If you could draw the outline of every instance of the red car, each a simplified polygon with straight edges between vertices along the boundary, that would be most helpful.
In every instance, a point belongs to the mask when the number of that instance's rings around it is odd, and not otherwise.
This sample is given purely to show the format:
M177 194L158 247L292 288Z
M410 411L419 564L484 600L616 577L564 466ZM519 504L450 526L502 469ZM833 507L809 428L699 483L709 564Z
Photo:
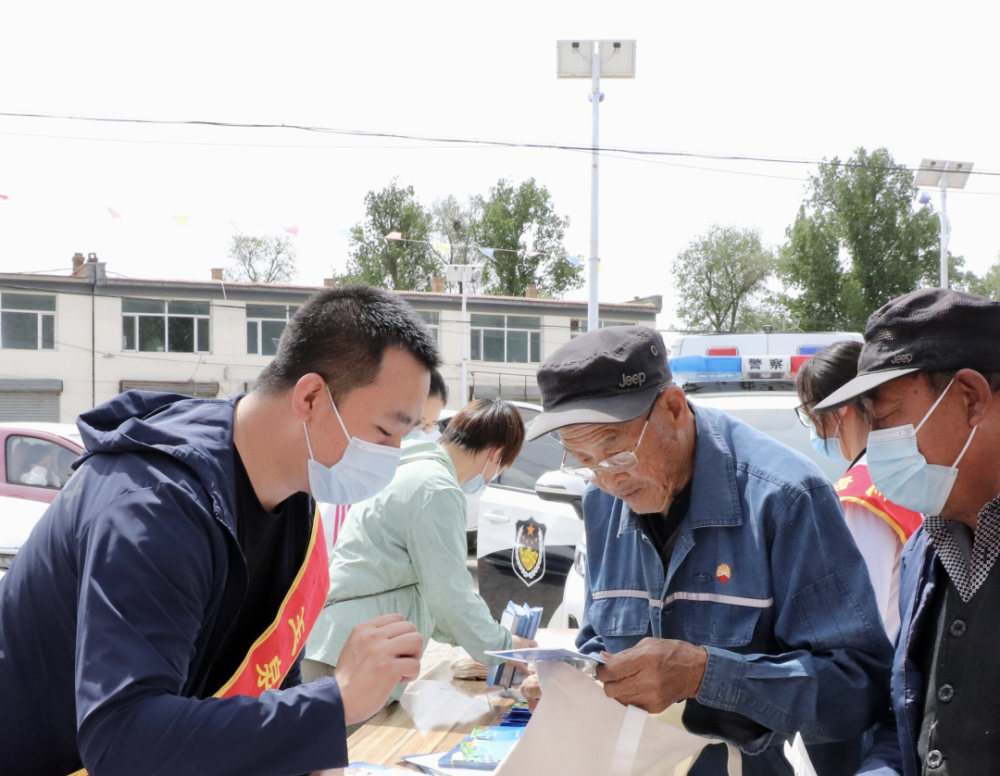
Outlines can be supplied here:
M71 464L85 451L76 425L54 423L0 423L0 495L50 503L72 474Z

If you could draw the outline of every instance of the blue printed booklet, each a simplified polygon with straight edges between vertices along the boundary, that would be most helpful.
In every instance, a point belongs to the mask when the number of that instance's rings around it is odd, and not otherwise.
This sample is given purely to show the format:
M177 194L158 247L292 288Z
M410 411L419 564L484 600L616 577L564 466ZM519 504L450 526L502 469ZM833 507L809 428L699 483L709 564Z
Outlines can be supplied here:
M546 660L583 660L592 661L599 664L606 664L603 659L594 655L588 655L566 649L527 648L498 651L487 651L486 654L507 660L525 663L534 663Z
M503 738L483 739L470 738L460 742L458 746L440 758L439 765L445 768L467 768L481 770L494 770L499 764L517 741L517 737L507 737ZM523 732L523 728L508 728L519 733Z

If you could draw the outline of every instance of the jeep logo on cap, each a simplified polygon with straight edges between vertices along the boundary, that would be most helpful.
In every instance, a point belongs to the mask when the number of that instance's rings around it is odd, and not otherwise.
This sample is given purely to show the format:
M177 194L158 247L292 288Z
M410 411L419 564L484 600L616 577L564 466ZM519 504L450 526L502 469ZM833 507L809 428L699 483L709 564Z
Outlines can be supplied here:
M891 359L891 363L896 364L906 364L912 362L913 358L912 354L907 353L905 354L897 354Z
M621 388L631 387L636 385L640 386L645 382L646 376L644 372L640 372L630 375L622 374L622 382L617 386Z

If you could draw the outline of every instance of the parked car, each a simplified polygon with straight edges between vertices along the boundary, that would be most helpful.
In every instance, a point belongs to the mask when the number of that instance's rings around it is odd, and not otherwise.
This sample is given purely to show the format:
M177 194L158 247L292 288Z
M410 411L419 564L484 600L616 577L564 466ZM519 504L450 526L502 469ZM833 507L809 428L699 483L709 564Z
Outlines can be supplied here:
M50 503L72 474L71 464L85 451L77 426L70 424L48 423L21 423L7 422L0 424L0 496L4 496Z
M0 580L10 567L16 554L48 507L47 503L15 497L0 496Z
M833 462L819 455L809 441L809 430L799 422L795 410L799 403L797 393L790 391L763 392L755 390L734 391L727 393L699 393L694 385L685 387L691 389L688 400L699 406L719 409L743 421L812 460L833 483L842 477L848 466L848 462ZM574 561L565 579L561 610L553 617L550 627L578 627L582 620L584 605L584 575L586 556L585 537L575 548Z
M774 332L771 327L765 326L763 331L751 333L726 333L703 335L687 335L676 338L670 352L671 359L686 356L737 356L788 355L804 356L814 354L824 347L837 341L852 340L863 342L863 334L848 332Z

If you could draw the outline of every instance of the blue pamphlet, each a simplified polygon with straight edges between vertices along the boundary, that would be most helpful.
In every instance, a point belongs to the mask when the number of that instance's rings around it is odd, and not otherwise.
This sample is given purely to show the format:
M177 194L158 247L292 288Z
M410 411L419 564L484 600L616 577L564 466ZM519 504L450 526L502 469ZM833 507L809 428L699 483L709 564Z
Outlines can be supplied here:
M585 654L566 649L527 648L501 651L487 651L485 654L501 658L505 660L527 663L534 663L546 660L588 660L602 665L606 662L598 656Z

